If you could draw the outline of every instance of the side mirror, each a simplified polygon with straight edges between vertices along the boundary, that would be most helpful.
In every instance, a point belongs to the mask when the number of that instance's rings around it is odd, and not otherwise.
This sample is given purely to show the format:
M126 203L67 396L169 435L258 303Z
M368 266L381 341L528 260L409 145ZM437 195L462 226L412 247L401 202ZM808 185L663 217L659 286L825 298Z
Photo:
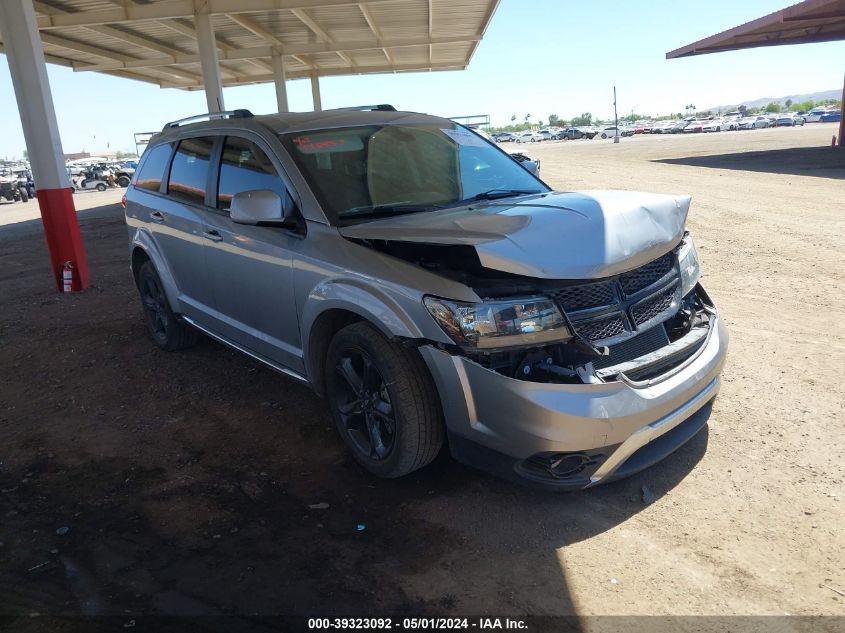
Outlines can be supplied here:
M230 207L230 216L233 222L240 224L262 226L275 226L292 227L296 224L293 212L293 201L287 193L284 200L273 190L252 190L237 193L233 196Z

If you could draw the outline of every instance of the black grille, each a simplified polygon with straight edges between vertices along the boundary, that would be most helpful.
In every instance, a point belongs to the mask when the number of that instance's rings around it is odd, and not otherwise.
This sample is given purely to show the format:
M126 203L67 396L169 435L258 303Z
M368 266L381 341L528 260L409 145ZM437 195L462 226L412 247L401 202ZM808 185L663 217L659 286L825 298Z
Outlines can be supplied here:
M658 295L641 302L635 305L631 308L631 316L635 324L638 325L646 323L671 307L674 297L675 291L674 286Z
M621 314L614 314L609 317L577 323L576 328L580 335L591 341L598 341L610 338L622 334L625 330L624 320Z
M670 252L663 256L637 269L621 275L619 279L622 289L627 297L645 288L654 283L669 273L672 269L674 265L674 253Z
M614 302L612 286L611 282L604 282L600 283L565 287L557 292L557 297L565 309L571 311L594 307L610 305Z
M669 340L664 326L660 324L625 341L609 346L609 354L592 360L596 369L601 369L629 361L655 351L669 344Z
M586 339L599 345L617 344L635 336L641 326L648 328L669 316L676 305L674 301L678 285L678 277L675 252L670 252L638 268L603 281L558 287L553 294L558 303L566 312L576 332Z

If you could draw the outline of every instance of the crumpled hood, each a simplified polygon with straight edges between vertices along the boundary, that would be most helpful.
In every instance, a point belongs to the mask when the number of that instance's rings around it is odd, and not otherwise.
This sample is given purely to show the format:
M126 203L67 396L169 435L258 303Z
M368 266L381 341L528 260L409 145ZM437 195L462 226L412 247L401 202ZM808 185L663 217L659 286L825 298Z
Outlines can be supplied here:
M481 263L486 268L515 274L548 279L586 279L607 277L638 267L671 250L682 239L691 197L624 191L585 191L572 193L555 193L478 203L470 207L405 215L341 228L340 232L344 237L445 245L471 245L476 249Z

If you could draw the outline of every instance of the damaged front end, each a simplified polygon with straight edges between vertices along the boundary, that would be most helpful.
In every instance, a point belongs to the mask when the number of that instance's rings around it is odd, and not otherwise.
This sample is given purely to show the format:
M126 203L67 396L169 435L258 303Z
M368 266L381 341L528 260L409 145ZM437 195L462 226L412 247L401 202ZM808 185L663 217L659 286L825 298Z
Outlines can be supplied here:
M361 244L468 287L479 300L468 302L428 294L422 299L426 309L451 343L427 340L406 341L418 347L434 378L445 415L451 455L461 462L523 482L550 489L579 489L628 475L657 462L695 435L707 421L707 406L717 394L729 337L712 301L699 282L699 261L691 236L683 231L659 250L639 237L625 267L622 247L614 249L613 267L603 266L604 275L571 280L529 275L492 267L483 258L483 246L491 254L490 244L446 244L396 239L350 238ZM532 262L555 259L513 243Z
M586 282L562 282L543 280L491 280L480 277L468 280L469 271L462 270L462 279L472 285L484 302L477 304L466 304L428 296L424 302L432 316L455 343L452 353L461 355L486 368L513 379L547 383L591 384L619 380L638 384L659 379L690 359L705 343L716 308L698 281L698 260L691 238L686 236L676 248L636 269L605 279Z
M699 282L698 259L688 234L674 249L639 267L612 277L584 282L501 279L485 287L484 277L476 277L473 287L483 302L474 306L427 297L426 307L455 345L432 344L420 349L432 369L445 405L452 455L461 462L548 489L578 489L631 474L666 456L697 433L708 417L704 409L719 390L719 375L726 351L727 335L709 296Z

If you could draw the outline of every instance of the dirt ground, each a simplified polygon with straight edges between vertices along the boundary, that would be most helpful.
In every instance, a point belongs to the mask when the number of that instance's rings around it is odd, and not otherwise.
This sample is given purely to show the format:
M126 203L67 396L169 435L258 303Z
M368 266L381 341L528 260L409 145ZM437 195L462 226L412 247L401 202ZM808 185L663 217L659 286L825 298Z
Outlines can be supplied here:
M542 177L558 189L626 188L693 195L690 223L703 261L705 285L725 316L732 338L724 385L705 429L677 453L636 477L585 492L555 495L527 490L458 465L444 455L428 468L400 481L381 481L366 475L345 453L324 405L309 390L207 339L185 353L160 352L146 335L127 263L124 222L116 205L80 214L95 285L85 293L66 296L54 293L39 221L9 224L0 238L0 616L57 615L223 614L246 618L278 614L438 615L595 614L845 614L843 372L845 365L843 241L845 226L845 152L827 148L834 125L704 135L542 143L513 147L542 160ZM808 627L786 622L784 630L834 630L835 620Z

